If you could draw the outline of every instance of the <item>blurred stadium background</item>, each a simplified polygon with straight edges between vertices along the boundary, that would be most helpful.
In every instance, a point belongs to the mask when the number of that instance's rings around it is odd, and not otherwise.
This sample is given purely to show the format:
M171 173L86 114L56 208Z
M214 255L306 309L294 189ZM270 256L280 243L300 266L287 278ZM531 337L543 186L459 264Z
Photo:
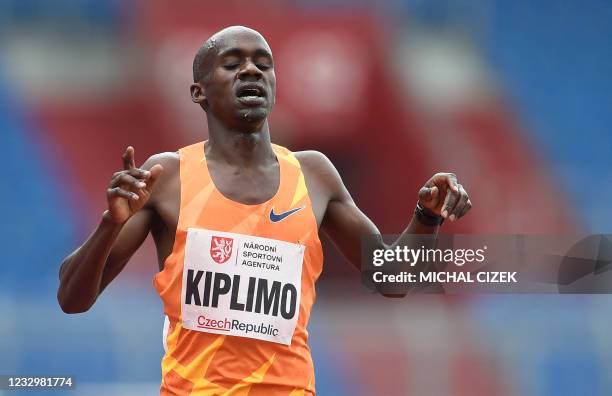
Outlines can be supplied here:
M612 4L603 0L526 2L447 0L224 1L220 2L153 0L0 0L0 152L4 161L0 234L4 259L0 269L0 374L75 375L79 395L152 395L159 389L163 311L150 281L156 270L155 253L150 239L88 314L65 316L56 304L57 272L61 259L80 244L97 223L105 205L105 188L127 144L135 146L138 164L154 153L173 150L206 138L205 118L188 94L193 53L211 33L233 23L257 28L268 38L275 55L278 84L277 104L270 123L274 141L295 150L317 148L334 161L358 204L387 234L400 232L409 219L421 184L436 170L454 171L470 192L476 209L463 221L443 226L446 233L527 233L610 232L612 92ZM608 296L485 296L473 297L417 296L394 301L368 294L360 285L359 274L329 249L310 328L320 395L612 395L612 299Z

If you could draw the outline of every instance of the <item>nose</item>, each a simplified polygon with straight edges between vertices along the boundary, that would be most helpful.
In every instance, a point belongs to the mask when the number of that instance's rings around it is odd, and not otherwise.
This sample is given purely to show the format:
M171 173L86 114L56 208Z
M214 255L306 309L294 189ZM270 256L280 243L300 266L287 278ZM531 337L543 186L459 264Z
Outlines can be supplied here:
M247 59L246 61L239 71L238 76L240 79L244 79L251 78L258 79L262 77L262 72L254 63L251 59Z

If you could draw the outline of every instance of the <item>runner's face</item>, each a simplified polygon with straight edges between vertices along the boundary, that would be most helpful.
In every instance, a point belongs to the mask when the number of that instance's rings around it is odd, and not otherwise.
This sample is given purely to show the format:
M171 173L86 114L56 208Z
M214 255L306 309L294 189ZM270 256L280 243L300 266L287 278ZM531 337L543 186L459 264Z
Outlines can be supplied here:
M212 66L208 83L206 87L206 95L210 112L227 125L234 126L246 123L263 122L269 114L275 101L275 76L271 51L267 43L262 37L251 32L241 32L223 39Z

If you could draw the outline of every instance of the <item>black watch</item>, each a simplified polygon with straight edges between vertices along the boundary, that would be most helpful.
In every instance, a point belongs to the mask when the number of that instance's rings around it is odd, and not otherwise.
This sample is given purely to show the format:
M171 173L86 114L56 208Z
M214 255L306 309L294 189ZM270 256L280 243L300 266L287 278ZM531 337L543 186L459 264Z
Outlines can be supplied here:
M418 201L414 213L417 219L420 223L424 225L433 227L442 225L444 221L444 217L433 214L431 211L425 208Z

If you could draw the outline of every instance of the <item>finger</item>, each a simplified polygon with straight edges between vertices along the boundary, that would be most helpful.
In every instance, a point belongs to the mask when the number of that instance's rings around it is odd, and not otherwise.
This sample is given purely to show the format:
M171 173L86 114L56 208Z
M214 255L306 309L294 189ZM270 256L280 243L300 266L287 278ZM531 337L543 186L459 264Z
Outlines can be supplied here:
M121 186L131 186L136 189L146 188L146 183L132 176L127 173L120 173L116 176L115 176L111 182L110 188Z
M472 203L470 199L468 197L468 199L460 214L459 213L458 218L460 218L464 216L472 207Z
M135 178L146 181L150 176L150 171L138 168L132 168L132 169L115 172L112 176L112 180L118 177L123 174L127 174Z
M139 168L132 168L132 169L125 171L121 172L123 173L127 172L130 175L134 177L139 179L143 179L147 180L150 176L151 172L147 170Z
M450 214L456 205L460 197L460 192L454 191L449 187L447 190L447 192L444 203L442 207L441 215L445 218L448 218Z
M439 173L434 176L434 177L433 181L436 185L441 186L445 184L451 189L451 191L457 192L459 191L457 179L456 175L452 173Z
M451 191L456 192L456 193L459 192L459 187L456 176L453 174L448 174L446 177L446 181Z
M418 195L421 202L429 202L437 198L438 196L439 190L437 186L430 187L426 187L424 186L419 190L419 194Z
M460 187L460 197L455 207L454 207L450 213L449 220L454 221L459 218L459 216L463 210L466 204L469 199L468 195L463 188L464 187Z
M148 191L152 191L156 182L158 181L160 176L163 171L163 166L159 164L155 164L151 169L150 172L150 176L147 182L147 189Z
M134 160L134 149L132 146L128 146L123 156L122 157L124 170L129 170L135 167Z
M119 187L113 187L115 188L111 188L107 189L107 196L110 200L110 198L121 197L128 199L135 200L133 201L139 200L139 198L138 194L125 190Z

